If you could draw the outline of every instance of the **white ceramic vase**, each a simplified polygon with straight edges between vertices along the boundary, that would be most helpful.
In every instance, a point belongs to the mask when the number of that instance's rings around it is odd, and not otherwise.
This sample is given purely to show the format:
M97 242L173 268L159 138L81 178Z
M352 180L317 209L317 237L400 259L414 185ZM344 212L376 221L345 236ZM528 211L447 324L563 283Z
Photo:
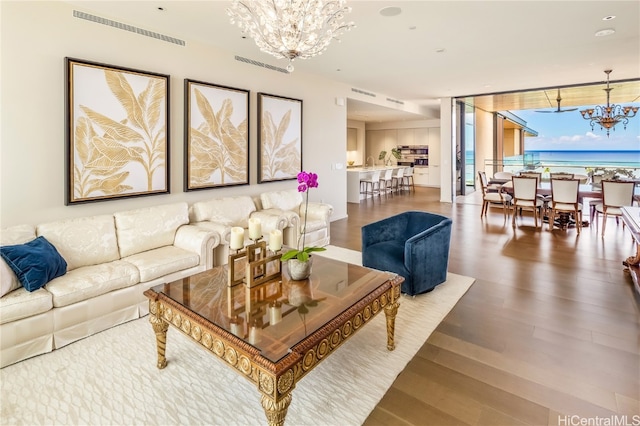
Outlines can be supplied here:
M304 262L300 261L295 258L288 260L287 264L288 266L289 275L292 280L303 280L309 278L311 273L312 261L311 256L308 261Z

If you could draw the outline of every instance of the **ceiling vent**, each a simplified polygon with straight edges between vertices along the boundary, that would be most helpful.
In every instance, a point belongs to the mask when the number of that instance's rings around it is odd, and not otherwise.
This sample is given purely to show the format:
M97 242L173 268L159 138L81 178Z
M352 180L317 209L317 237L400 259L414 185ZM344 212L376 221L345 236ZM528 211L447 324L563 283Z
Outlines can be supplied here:
M119 22L93 15L75 10L73 12L74 17L124 30L160 40L182 46L186 45L185 41L172 37L154 32Z
M404 102L402 101L390 98L386 98L387 101L395 103L400 105L404 105Z
M352 92L353 92L361 94L372 97L377 97L376 94L358 89L354 88L351 88Z
M266 64L262 62L247 58L236 55L235 58L238 61L243 62L264 68L280 72L287 74L289 74L289 70L288 72L285 68L277 67L272 65Z

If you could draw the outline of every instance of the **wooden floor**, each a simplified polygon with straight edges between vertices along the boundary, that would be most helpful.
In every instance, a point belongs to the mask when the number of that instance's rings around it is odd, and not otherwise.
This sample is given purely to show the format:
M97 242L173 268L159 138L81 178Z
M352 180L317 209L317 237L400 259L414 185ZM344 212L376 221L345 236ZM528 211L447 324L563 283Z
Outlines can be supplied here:
M601 238L596 226L586 227L578 237L575 229L549 231L547 227L534 229L532 216L523 216L515 229L504 219L500 208L491 208L486 219L479 218L481 205L477 194L458 199L456 203L440 203L438 190L418 187L416 192L348 205L348 218L331 224L331 244L356 250L361 250L360 226L406 210L420 210L443 214L453 219L449 272L475 277L476 281L410 362L366 421L365 425L542 425L615 424L626 415L627 424L640 424L640 390L640 301L620 261L635 252L630 233L610 218L605 238ZM597 419L612 423L575 423Z

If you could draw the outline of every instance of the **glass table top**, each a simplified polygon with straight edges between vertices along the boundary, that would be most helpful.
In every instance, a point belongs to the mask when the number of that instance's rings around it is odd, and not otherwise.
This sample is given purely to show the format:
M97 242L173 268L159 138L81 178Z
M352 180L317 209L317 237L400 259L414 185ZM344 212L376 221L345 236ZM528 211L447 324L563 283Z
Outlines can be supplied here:
M230 332L260 350L262 355L273 362L280 360L294 346L392 278L393 274L374 270L314 255L311 277L307 280L295 281L289 279L285 261L281 277L249 289L244 283L228 287L228 266L217 267L195 275L153 288L156 293L163 294L214 324Z

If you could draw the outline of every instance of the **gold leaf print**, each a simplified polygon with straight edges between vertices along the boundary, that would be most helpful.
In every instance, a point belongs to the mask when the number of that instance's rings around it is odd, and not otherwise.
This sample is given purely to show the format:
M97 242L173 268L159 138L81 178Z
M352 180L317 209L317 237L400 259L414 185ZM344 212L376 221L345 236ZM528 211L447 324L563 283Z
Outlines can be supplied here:
M246 118L237 127L232 123L233 105L231 99L227 98L222 101L220 108L216 113L205 95L199 90L194 88L195 101L204 121L196 126L191 127L189 166L190 177L190 185L201 186L213 182L215 173L219 172L221 184L227 183L228 177L231 182L239 182L246 181L247 175L246 167L247 149L247 130Z
M274 179L278 177L278 174L286 176L294 175L299 171L300 159L300 153L297 145L298 137L286 142L282 140L289 127L291 118L291 109L282 116L281 122L276 125L271 114L267 111L263 112L262 128L262 150L261 155L263 179Z
M76 198L86 198L91 196L120 194L131 191L153 191L153 175L158 171L163 171L166 160L166 147L165 126L160 120L165 99L165 86L161 78L149 78L146 86L137 96L124 73L105 69L104 74L106 83L114 97L121 105L125 116L109 116L86 105L80 105L80 110L87 117L79 117L75 125L74 192ZM133 182L127 182L131 177L130 172L121 170L133 163L139 163L146 173L146 188L139 185L134 187Z

